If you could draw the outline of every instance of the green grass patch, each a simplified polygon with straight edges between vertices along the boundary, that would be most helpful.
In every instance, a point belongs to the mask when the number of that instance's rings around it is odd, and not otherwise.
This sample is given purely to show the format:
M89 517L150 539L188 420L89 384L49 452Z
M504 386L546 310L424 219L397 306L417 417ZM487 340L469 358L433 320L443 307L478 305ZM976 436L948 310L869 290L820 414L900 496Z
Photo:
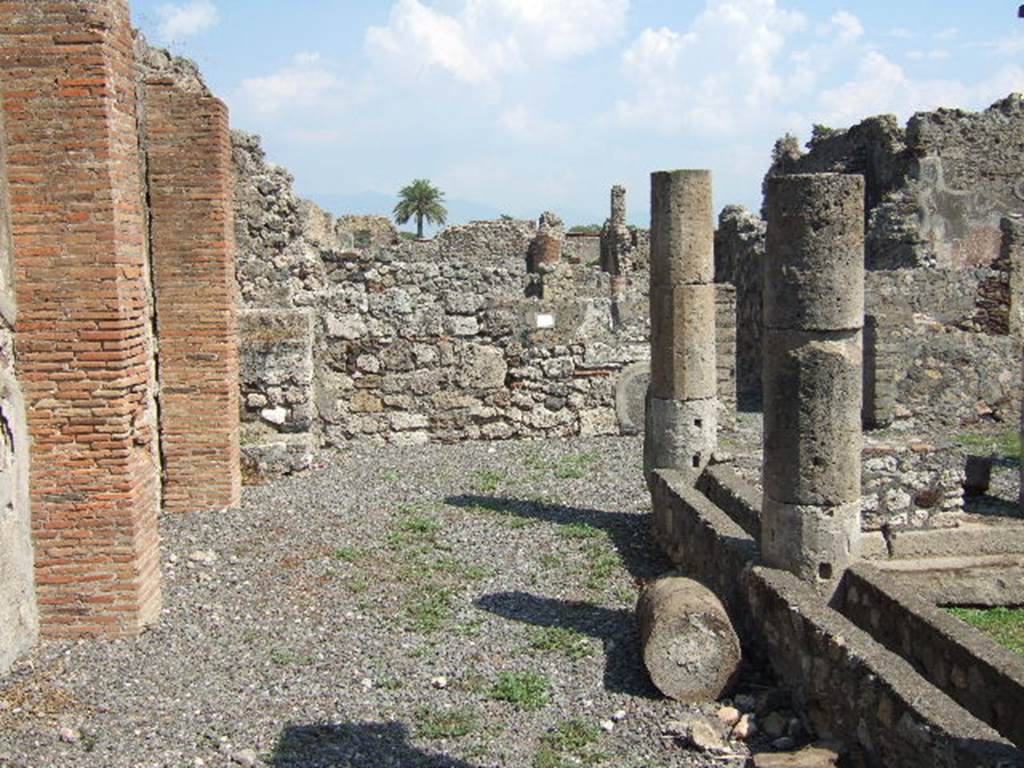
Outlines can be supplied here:
M404 532L432 538L442 529L442 524L435 519L419 515L416 515L403 520L400 525L400 530Z
M593 747L600 741L602 733L598 726L582 718L575 718L562 722L553 728L541 738L541 744L533 763L534 768L565 768L582 765L591 766L600 764L608 759L606 755Z
M544 627L533 630L530 635L530 647L536 650L561 653L573 660L579 660L594 655L594 649L593 644L588 637L575 630L562 627Z
M435 632L441 629L452 614L453 590L433 584L428 584L413 590L405 602L406 613L410 618L416 630L427 633Z
M550 682L546 675L531 671L521 672L503 672L491 689L490 697L495 700L508 702L521 711L530 711L540 709L548 705L550 698L549 694Z
M558 534L563 537L574 539L593 539L600 538L606 535L602 529L587 524L579 523L561 524L558 529Z
M315 662L315 657L312 655L301 655L288 649L275 648L270 652L270 659L272 663L278 666L287 666L296 665L307 666Z
M1001 644L1017 653L1024 654L1024 608L1008 608L1000 607L987 609L965 608L955 607L947 609L951 614L988 635Z
M349 546L334 548L330 554L331 559L339 560L351 563L355 563L363 557L365 553L361 550L357 548Z
M478 726L478 718L476 712L468 707L460 707L449 709L439 709L432 707L425 706L419 708L415 713L416 731L417 736L428 739L461 738L475 731Z
M596 454L588 453L581 453L571 456L562 457L556 461L552 470L555 477L561 479L580 479L587 476L595 464L598 462L599 458Z
M473 472L474 484L477 491L483 493L492 493L496 491L507 478L503 472L489 469L479 469Z
M1020 460L1022 455L1022 445L1020 433L1014 429L1001 434L995 434L963 433L955 435L953 439L956 443L981 455L990 455L997 459Z

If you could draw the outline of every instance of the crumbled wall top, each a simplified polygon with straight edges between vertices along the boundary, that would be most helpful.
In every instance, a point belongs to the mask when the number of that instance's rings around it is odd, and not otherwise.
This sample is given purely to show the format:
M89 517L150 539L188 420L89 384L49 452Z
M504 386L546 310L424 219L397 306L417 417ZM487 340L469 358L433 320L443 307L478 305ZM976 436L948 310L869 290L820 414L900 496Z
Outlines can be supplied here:
M163 77L173 82L175 86L185 91L198 93L204 96L214 96L205 82L196 63L190 59L174 55L167 50L149 45L143 33L135 31L135 49L137 65L145 77Z

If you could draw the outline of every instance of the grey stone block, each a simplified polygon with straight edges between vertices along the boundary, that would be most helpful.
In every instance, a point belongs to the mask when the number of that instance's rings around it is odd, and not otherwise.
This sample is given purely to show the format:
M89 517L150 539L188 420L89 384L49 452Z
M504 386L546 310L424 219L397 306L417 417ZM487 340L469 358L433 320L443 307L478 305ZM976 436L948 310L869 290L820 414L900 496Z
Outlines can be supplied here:
M652 173L651 178L651 286L712 283L714 279L713 235L714 237L711 173L706 170L678 170Z
M790 332L768 332L765 337L764 420L764 485L766 495L783 502L795 504L836 504L859 501L861 493L861 334L855 331L826 337Z
M715 340L716 290L714 284L704 285L655 286L651 294L651 384L653 397L665 399L702 399L715 397L717 390L717 365Z
M717 428L718 408L716 399L682 401L662 399L648 396L646 410L644 452L645 477L649 478L654 469L675 469L697 478L708 464L717 444Z
M859 558L860 526L860 504L856 502L833 506L799 505L781 503L765 495L762 514L761 550L764 562L771 566L786 569L808 582L831 583L840 577L845 569Z
M858 328L864 323L864 177L844 174L805 174L769 178L766 199L768 211L764 298L765 325L769 328L831 331Z

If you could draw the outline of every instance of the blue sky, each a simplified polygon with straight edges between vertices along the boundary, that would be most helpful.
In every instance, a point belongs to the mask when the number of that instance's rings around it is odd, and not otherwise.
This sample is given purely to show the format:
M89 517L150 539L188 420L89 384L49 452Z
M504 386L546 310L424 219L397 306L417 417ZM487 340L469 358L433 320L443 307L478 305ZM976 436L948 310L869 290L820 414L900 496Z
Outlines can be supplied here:
M718 207L733 201L758 208L761 181L774 140L788 130L806 140L813 122L841 128L872 114L892 112L904 120L916 111L946 105L980 110L1012 91L1024 91L1024 20L1017 19L1017 1L910 0L839 3L805 0L192 0L132 0L134 20L151 41L197 60L213 90L230 105L233 126L261 134L270 159L292 170L298 191L338 211L389 213L396 191L412 178L427 177L447 192L452 223L504 213L534 219L543 209L558 212L571 224L604 221L610 185L623 182L629 191L630 220L646 224L650 171L686 167L712 168Z

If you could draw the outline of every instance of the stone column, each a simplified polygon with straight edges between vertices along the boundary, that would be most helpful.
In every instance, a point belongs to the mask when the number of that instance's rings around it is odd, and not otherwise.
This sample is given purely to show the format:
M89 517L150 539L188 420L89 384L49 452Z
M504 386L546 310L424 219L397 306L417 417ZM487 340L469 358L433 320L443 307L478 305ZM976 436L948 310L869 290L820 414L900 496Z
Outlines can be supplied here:
M645 444L645 475L649 478L654 469L665 468L684 470L696 477L705 468L715 448L717 435L717 375L715 341L716 290L714 284L711 173L702 169L652 173L651 269L650 274L651 346L651 383L647 398Z
M614 185L611 190L611 212L610 221L612 227L626 227L626 192L625 188L619 185Z
M862 330L864 314L864 182L861 176L834 174L777 176L768 180L766 203L768 212L764 307L764 491L761 550L764 559L770 566L788 569L807 581L832 583L859 554L861 478Z

